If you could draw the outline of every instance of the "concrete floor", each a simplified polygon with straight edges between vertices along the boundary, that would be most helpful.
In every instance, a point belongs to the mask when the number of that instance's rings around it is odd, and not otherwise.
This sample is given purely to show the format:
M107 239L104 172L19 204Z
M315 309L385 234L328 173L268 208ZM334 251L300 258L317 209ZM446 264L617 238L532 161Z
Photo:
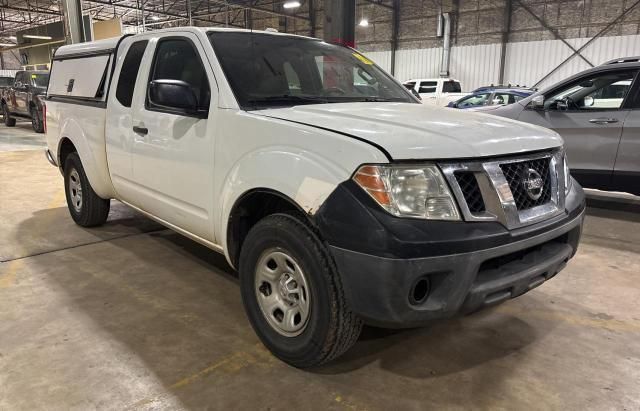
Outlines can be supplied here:
M475 315L445 321L426 328L392 332L368 327L355 347L338 361L319 369L300 371L277 361L262 347L249 325L242 308L236 277L220 256L148 220L115 201L108 224L98 229L82 229L71 222L64 201L61 177L39 150L0 152L0 410L71 409L215 409L248 407L262 409L381 409L468 408L487 409L640 409L640 199L594 195L593 203L625 211L590 207L581 251L562 274L527 295ZM4 137L6 128L0 125L0 151Z

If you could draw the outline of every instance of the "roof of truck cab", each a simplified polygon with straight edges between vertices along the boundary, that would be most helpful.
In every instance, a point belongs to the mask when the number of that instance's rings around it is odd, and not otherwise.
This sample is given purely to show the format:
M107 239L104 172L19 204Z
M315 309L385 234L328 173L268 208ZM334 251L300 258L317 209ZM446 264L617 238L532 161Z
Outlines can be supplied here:
M116 37L108 39L62 46L57 49L53 60L66 56L88 54L94 54L115 49L122 38L127 37L136 38L142 34L136 35L128 35ZM177 27L157 30L143 34L160 34L168 32L201 32L205 33L213 31L220 32L238 32L255 33L278 36L285 36L321 40L315 38L286 33L233 28L207 27Z

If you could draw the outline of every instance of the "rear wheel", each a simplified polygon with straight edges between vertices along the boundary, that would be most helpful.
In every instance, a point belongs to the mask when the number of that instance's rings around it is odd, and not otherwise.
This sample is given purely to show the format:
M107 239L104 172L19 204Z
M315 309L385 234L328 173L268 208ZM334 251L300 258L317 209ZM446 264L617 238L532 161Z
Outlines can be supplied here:
M241 290L244 306L252 326L264 344L275 356L296 367L310 367L325 363L341 355L356 342L362 328L362 322L347 306L339 275L325 245L305 222L304 217L285 214L276 214L264 218L251 229L242 246L239 265Z
M39 133L43 133L44 131L44 125L43 120L41 116L41 114L37 109L33 108L30 111L32 123L32 127L35 132Z
M16 119L11 117L10 113L6 104L3 104L2 106L3 120L4 124L9 127L11 127L15 126L16 120Z
M89 183L78 154L74 152L68 155L64 165L64 178L66 198L69 211L73 220L80 226L87 227L102 225L107 219L110 207L110 200L103 199L96 194Z

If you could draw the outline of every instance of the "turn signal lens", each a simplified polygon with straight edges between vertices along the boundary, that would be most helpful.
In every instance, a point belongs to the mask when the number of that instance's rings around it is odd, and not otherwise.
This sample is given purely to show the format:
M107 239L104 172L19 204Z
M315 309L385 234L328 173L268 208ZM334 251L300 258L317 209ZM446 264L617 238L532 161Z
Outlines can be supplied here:
M359 185L381 205L384 207L388 207L391 203L390 197L388 193L383 180L377 167L373 166L362 166L356 173L353 178Z
M381 206L387 211L396 216L421 218L439 220L459 220L460 218L455 202L441 173L436 165L417 166L367 165L362 167L353 175L353 180L361 187Z

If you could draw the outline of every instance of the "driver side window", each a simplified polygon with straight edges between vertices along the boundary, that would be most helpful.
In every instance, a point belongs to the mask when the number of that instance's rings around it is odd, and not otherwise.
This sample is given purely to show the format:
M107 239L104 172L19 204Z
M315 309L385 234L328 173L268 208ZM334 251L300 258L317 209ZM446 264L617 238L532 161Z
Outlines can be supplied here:
M551 110L571 110L576 111L611 110L619 109L622 105L631 87L636 71L634 70L621 71L600 73L589 77L585 77L563 88L548 98L545 102L545 108Z

